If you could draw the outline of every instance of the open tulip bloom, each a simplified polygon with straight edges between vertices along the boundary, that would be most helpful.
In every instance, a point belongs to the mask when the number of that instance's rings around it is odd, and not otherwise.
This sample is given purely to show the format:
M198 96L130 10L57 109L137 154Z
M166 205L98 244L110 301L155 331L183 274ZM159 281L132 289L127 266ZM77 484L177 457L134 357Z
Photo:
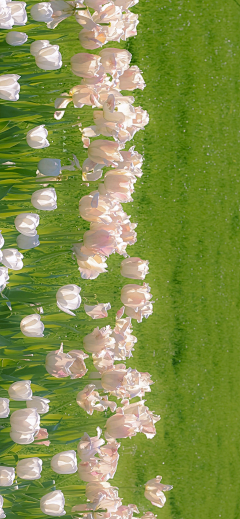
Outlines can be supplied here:
M70 285L66 285L62 287L58 290L56 295L57 303L58 308L64 312L70 315L75 316L75 313L71 310L75 310L80 307L81 302L81 298L79 294L80 294L81 288L76 285L72 284Z

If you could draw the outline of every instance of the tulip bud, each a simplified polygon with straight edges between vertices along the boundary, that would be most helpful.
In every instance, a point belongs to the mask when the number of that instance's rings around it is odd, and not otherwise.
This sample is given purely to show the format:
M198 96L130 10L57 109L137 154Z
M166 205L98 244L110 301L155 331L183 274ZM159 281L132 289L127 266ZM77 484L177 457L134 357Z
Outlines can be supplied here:
M0 486L10 486L12 485L15 478L15 471L13 467L10 467L0 466Z
M20 85L19 86L18 80L21 76L14 74L8 74L4 75L0 75L0 99L11 101L16 101L19 99Z
M32 397L31 382L30 380L20 380L22 381L15 382L11 384L8 390L9 396L12 400L18 401L31 400Z
M56 192L54 188L48 188L44 189L38 190L34 192L31 198L31 202L33 206L37 209L49 211L54 210L57 208L57 197Z
M41 125L36 127L29 131L28 132L26 138L28 144L31 148L38 149L44 148L49 146L50 145L47 139L48 132L45 127L45 125Z
M37 233L36 228L39 224L39 219L40 221L39 215L32 213L23 213L18 215L15 219L14 223L17 230L22 234L26 236L35 236Z
M14 21L14 25L25 25L27 21L27 14L25 9L26 5L26 3L22 1L15 1L11 2L8 2L9 6L11 10L11 14Z
M37 314L31 314L33 315L29 315L22 319L20 326L21 331L25 336L30 337L43 337L44 325L41 321L41 316Z
M67 314L75 316L75 315L72 311L72 310L76 310L80 306L81 302L81 298L79 294L81 290L81 288L76 285L72 284L73 285L67 285L62 287L58 290L56 295L57 303L58 308Z
M2 262L4 266L10 269L15 270L19 270L23 268L23 264L22 260L23 256L17 249L4 249L2 252L3 257L2 258Z
M51 461L51 467L53 471L59 474L72 474L76 472L77 470L77 461L76 454L74 450L70 450L68 451L64 451L54 455Z
M22 32L15 31L13 32L9 32L6 36L6 41L9 45L14 46L18 46L22 45L26 42L28 38L27 34Z
M27 408L35 408L39 414L43 414L48 413L49 409L49 405L47 404L51 401L50 400L42 397L34 396L30 400L26 402Z
M30 480L35 480L41 478L42 462L41 458L36 457L32 457L34 458L29 458L20 460L17 464L16 469L17 476L21 478L21 479Z
M34 434L36 433L25 433L19 432L15 430L11 429L10 434L10 436L13 442L14 442L17 444L23 445L27 445L33 442L34 440Z
M28 250L32 248L34 248L40 245L39 239L39 235L37 234L34 236L25 236L22 234L18 235L18 236L16 240L18 248L22 250Z
M3 510L3 498L0 494L0 519L4 519L6 516Z
M10 418L10 422L13 432L15 431L19 433L24 433L31 434L37 432L40 426L40 417L35 408L29 408L25 409L20 409L12 413Z
M30 11L32 18L36 21L40 22L44 22L46 23L51 21L52 19L53 10L50 2L41 2L34 5L33 5Z
M130 257L125 259L121 262L121 275L128 278L135 279L145 279L145 277L148 273L148 261L141 260L140 258L134 257Z
M55 159L45 158L46 159L41 159L38 163L38 169L40 173L46 176L51 176L55 177L60 175L61 171L61 162L59 159Z
M50 44L49 40L37 40L31 44L30 47L30 52L35 58L37 54L38 54L40 50L49 46L50 46Z
M8 269L5 267L0 267L0 291L3 291L6 286L7 283L9 279L8 273Z
M40 507L42 512L47 515L54 516L62 516L66 514L66 513L64 509L65 501L63 493L59 490L58 490L51 492L42 497L40 501Z
M62 57L60 52L59 51L59 46L57 45L50 45L44 48L43 48L36 54L35 58L37 66L41 69L46 70L56 70L62 67Z
M8 417L10 413L9 404L9 399L5 398L0 398L0 418L4 418Z

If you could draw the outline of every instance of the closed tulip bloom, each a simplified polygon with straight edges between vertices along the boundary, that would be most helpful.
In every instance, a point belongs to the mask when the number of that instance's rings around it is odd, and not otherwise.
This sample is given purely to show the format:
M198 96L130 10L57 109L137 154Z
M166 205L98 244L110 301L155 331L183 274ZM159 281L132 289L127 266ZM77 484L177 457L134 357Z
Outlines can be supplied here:
M105 348L109 348L114 347L115 340L112 336L111 338L112 330L110 326L106 326L106 327L99 329L99 327L95 328L90 334L86 335L83 339L83 345L87 352L95 354L98 353Z
M71 59L71 67L73 74L85 78L92 78L103 74L103 70L101 64L101 58L96 55L85 53L81 53L74 55Z
M25 336L30 337L43 337L44 325L41 321L41 316L37 314L31 314L22 319L20 326L21 331Z
M121 75L129 66L132 57L131 53L124 49L112 48L108 48L100 51L101 62L104 68L105 72L106 72L112 75L117 74Z
M137 257L131 257L124 259L121 263L121 275L124 277L134 279L140 279L144 280L146 275L148 274L148 263L150 262L141 259Z
M129 284L124 286L121 291L121 300L123 304L133 308L136 309L141 305L147 302L151 299L152 295L150 293L150 288L148 284L144 283L143 286L138 285L134 284Z
M51 492L42 497L40 501L40 507L42 512L47 515L59 517L65 515L66 513L64 509L65 501L63 493L59 490L58 490Z
M59 453L54 456L53 457L51 461L51 467L53 471L59 474L72 474L76 472L77 470L77 461L76 454L74 450L70 450L68 451L64 451Z
M8 268L4 267L0 267L0 291L3 291L6 286L7 283L9 279L8 270Z
M131 91L138 88L139 89L143 90L144 89L146 85L141 74L140 70L137 66L133 66L124 71L124 72L119 78L119 86L120 90L127 90Z
M10 7L5 6L7 5L7 4L3 2L0 6L0 29L11 29L14 24L14 20L12 16Z
M14 46L20 46L24 44L27 41L28 37L26 33L15 31L11 32L9 32L6 36L6 41L9 45Z
M5 75L0 75L0 99L11 101L17 101L19 98L20 86L18 82L18 80L21 76L14 74L7 74Z
M46 176L51 176L55 177L60 175L61 171L61 162L59 159L55 159L45 158L46 159L41 159L38 163L38 169L40 173Z
M140 431L139 427L140 425L136 418L134 414L129 414L125 416L121 410L109 418L106 423L106 429L107 433L105 436L108 438L125 438L134 436Z
M81 302L81 298L79 294L80 294L81 288L76 285L72 284L70 285L66 285L62 287L58 290L56 295L57 303L58 308L64 312L70 315L75 316L75 313L71 310L75 310L80 307Z
M10 419L10 423L13 431L18 431L16 432L31 434L37 432L40 426L40 417L35 408L28 408L26 409L20 409L12 413Z
M45 364L46 369L49 374L57 378L61 378L71 376L70 368L74 362L74 359L70 355L63 352L63 344L62 342L60 349L47 354Z
M0 466L0 486L10 486L12 485L15 478L15 469L12 467L10 467Z
M0 494L0 519L4 519L6 516L3 510L3 498Z
M17 249L4 249L2 252L2 260L1 260L4 266L10 269L15 270L19 270L23 268L23 264L22 260L23 256Z
M32 396L31 400L29 400L26 402L27 408L35 408L39 414L43 414L48 413L49 409L49 405L50 400L45 398L36 396Z
M50 2L41 2L34 5L33 5L30 11L32 17L35 21L42 22L50 22L52 19L53 10Z
M34 236L26 236L22 234L19 234L16 240L18 248L22 250L28 250L32 248L34 248L40 245L39 239L39 235L37 234Z
M35 57L36 63L39 68L45 70L56 70L62 67L62 57L60 52L59 51L59 46L57 45L50 45L46 47L42 49L41 49Z
M14 2L9 2L8 4L11 10L11 14L14 21L14 25L25 25L27 21L27 15L25 7L26 7L26 3L22 1L12 1Z
M56 192L54 188L46 188L44 189L38 190L34 192L31 198L31 202L33 206L37 209L48 211L56 210L57 206L57 196Z
M121 162L123 160L120 152L120 148L118 143L113 141L98 139L99 140L92 141L88 148L88 157L94 162L99 164L103 164L106 166L114 166L117 162Z
M31 148L38 149L44 148L49 146L49 143L47 139L48 132L45 127L45 125L41 125L36 127L29 131L28 132L26 137L27 143Z
M96 231L91 230L84 233L83 241L84 245L87 249L91 250L96 253L105 255L109 257L116 249L116 240L114 235L110 234L106 229L100 229Z
M123 174L116 172L112 172L107 172L104 178L104 186L107 192L111 194L111 197L116 198L123 203L132 201L131 195L134 190L134 184L136 181L135 177L133 177L131 173L125 172Z
M9 404L9 399L5 398L0 398L0 418L4 418L8 417L10 413Z
M20 380L22 381L15 382L11 384L8 390L9 396L12 400L19 401L31 400L32 397L31 382L30 380Z
M145 492L144 494L145 498L151 501L152 505L162 508L166 502L166 498L163 492L171 490L173 487L170 485L163 485L161 482L162 477L161 476L157 476L157 477L153 479L148 481L145 485Z
M40 50L49 46L50 46L50 42L47 40L37 40L31 44L30 47L30 52L35 58L37 54L38 54Z
M41 477L42 465L42 461L40 458L36 457L32 457L32 458L23 459L18 462L16 468L16 472L18 477L25 480L33 480L40 479Z
M37 233L36 229L39 224L39 219L40 221L39 215L32 213L23 213L18 215L15 219L14 223L17 230L21 233L26 236L35 236Z
M100 304L91 306L89 305L84 304L84 309L87 315L89 315L93 319L97 319L104 318L108 316L107 309L108 311L111 307L111 304L109 303L105 303L107 304Z
M92 50L101 47L106 43L106 36L101 26L99 25L95 25L91 30L86 28L82 30L79 34L79 39L81 44L83 48Z
M10 434L10 436L13 442L17 443L15 444L26 445L30 444L34 441L34 437L35 433L25 433L19 432L14 429L11 429Z
M72 379L80 378L86 374L87 370L84 360L89 356L86 354L81 350L70 350L69 354L74 361L70 368L71 376Z

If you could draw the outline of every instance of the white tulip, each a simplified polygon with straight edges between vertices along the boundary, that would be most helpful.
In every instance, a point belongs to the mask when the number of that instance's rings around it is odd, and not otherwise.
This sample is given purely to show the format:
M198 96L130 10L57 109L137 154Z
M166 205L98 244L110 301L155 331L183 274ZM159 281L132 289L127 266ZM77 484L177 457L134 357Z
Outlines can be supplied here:
M23 234L19 234L16 240L18 248L23 250L27 250L33 248L34 248L40 245L39 239L39 235L37 233L36 236L24 236Z
M0 466L0 486L10 486L12 485L15 478L15 471L13 467L10 467Z
M52 20L52 16L53 12L50 2L41 2L36 4L31 8L30 12L32 17L35 21L42 22L49 22Z
M24 44L27 41L28 37L26 33L15 31L11 32L9 32L6 36L6 41L9 45L14 46L20 46Z
M11 29L14 24L14 20L12 16L10 7L8 7L5 5L0 5L0 29Z
M23 255L16 249L4 249L2 252L2 260L1 260L4 266L10 269L15 270L21 270L23 267L23 260L22 262Z
M12 400L19 401L31 400L32 397L31 382L30 380L20 380L22 381L13 382L15 383L11 384L8 390L9 396Z
M3 510L3 498L0 494L0 519L4 519L6 516Z
M25 25L27 21L27 17L26 8L25 10L26 3L22 1L12 1L14 2L9 2L8 4L11 10L11 14L14 21L14 25Z
M0 267L0 291L3 291L6 286L7 283L9 279L8 272L8 268L4 267Z
M35 57L36 63L39 68L45 70L56 70L62 67L62 57L60 52L59 51L59 46L57 45L50 45L46 47L41 49Z
M1 230L0 233L0 249L3 247L4 243L4 239L1 233Z
M12 413L10 418L10 422L13 432L32 434L38 431L40 427L40 417L35 408L28 408L26 409L20 409Z
M76 472L77 470L77 461L76 454L74 450L70 450L68 451L64 451L54 455L51 461L51 467L53 471L59 474L72 474Z
M34 396L33 396L31 400L27 401L26 404L28 408L35 408L39 414L44 414L48 412L49 411L49 407L48 402L49 404L50 400L42 397Z
M14 442L21 445L27 445L33 442L34 440L34 434L36 433L23 433L19 432L14 429L11 429L10 434L10 436L13 442Z
M40 221L39 215L32 213L20 213L15 219L14 223L17 230L22 234L26 236L35 236L37 233L36 228L39 224L39 219Z
M20 85L19 86L18 80L21 76L14 74L8 74L4 75L0 75L0 99L11 101L16 101L19 99Z
M58 291L56 295L57 303L58 308L64 312L74 316L76 315L71 311L75 310L80 307L81 302L81 298L79 294L81 290L81 288L76 285L72 284L61 287Z
M46 130L45 125L41 125L36 127L29 131L28 132L26 138L28 145L32 148L37 149L41 149L49 146L50 145L47 139L48 133L47 128Z
M16 472L18 477L22 479L29 480L35 480L40 478L41 477L42 465L42 461L40 458L36 457L32 457L32 458L23 459L18 462L16 468Z
M65 515L66 513L64 509L65 501L63 493L59 490L58 490L51 492L42 497L40 501L40 506L41 510L44 514L52 516L56 516L56 517Z
M41 49L48 47L50 44L51 43L47 40L37 40L31 44L30 47L30 53L35 57Z
M54 188L48 188L44 189L38 190L34 192L31 198L31 202L33 206L37 209L51 211L51 210L55 210L57 207L57 197L56 192Z
M9 404L9 399L5 398L0 398L0 418L4 418L8 417L10 413Z
M40 160L37 167L40 173L46 176L51 176L55 177L60 175L61 171L61 161L58 159L54 159L46 158Z
M44 325L41 321L41 316L37 314L31 314L22 319L20 326L21 331L25 336L30 337L43 337Z

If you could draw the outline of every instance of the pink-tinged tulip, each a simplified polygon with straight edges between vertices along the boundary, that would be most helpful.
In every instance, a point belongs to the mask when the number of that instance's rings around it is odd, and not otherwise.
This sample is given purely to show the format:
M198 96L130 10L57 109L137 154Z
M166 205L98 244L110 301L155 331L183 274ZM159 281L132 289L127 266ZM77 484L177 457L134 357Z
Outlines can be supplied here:
M141 259L137 257L131 257L124 259L121 263L121 275L124 277L134 279L139 279L144 280L146 275L148 274L148 266L149 262Z
M112 334L112 330L110 326L107 326L100 329L97 327L89 334L84 337L83 340L83 345L86 351L94 354L98 353L105 348L110 348L114 347L115 341L113 337L111 336Z
M140 431L139 427L139 423L136 418L134 414L129 414L125 416L119 407L116 414L107 419L106 426L106 435L105 433L106 438L125 438L134 436Z
M76 285L72 284L70 285L66 285L62 287L58 290L56 295L57 303L58 308L64 312L70 315L75 316L74 312L72 312L72 310L76 310L80 306L81 302L81 298L79 294L81 290L81 288Z
M81 216L84 220L92 222L96 222L111 223L112 220L111 215L112 212L115 207L114 202L110 200L103 196L99 195L98 191L91 193L88 195L81 198L79 202L79 212Z
M143 397L145 393L151 391L150 386L153 382L151 380L151 376L146 372L138 372L137 370L130 368L126 369L126 366L123 364L114 365L113 368L106 371L102 373L101 382L103 388L111 394L119 398L135 398L136 396Z
M95 437L91 437L86 433L85 432L83 436L78 444L77 449L78 454L80 458L83 462L88 461L90 461L95 455L100 453L100 448L105 442L104 440L100 438L102 432L100 428L98 426L97 428L97 436Z
M84 2L86 6L95 10L96 11L102 10L101 9L103 4L109 3L109 0L85 0Z
M88 29L92 29L92 26L93 28L95 24L94 22L91 14L89 10L87 9L82 10L82 9L76 12L75 13L75 17L77 22L84 28Z
M132 329L131 320L128 316L126 319L116 318L116 325L113 331L112 335L115 341L114 355L116 360L124 360L132 356L131 352L134 350L134 344L137 342L137 338L131 334ZM123 314L125 308L123 306Z
M0 466L0 486L10 486L13 484L15 477L15 469L12 467Z
M143 317L148 318L153 312L153 304L150 302L149 302L142 305L137 308L129 307L130 306L125 306L125 311L126 315L133 319L136 319L138 323L142 322Z
M93 162L107 166L114 166L118 162L123 161L122 156L120 152L120 147L118 143L106 140L99 139L92 142L88 148L88 156Z
M122 40L125 41L129 38L137 35L137 26L139 22L137 14L131 12L127 12L122 15L123 28L123 34L121 37Z
M92 415L94 410L102 412L109 407L112 412L114 412L116 408L116 403L112 401L108 401L108 397L106 396L101 397L96 390L96 386L93 384L86 386L83 390L78 393L77 397L77 401L78 405L86 411L90 415Z
M90 461L84 462L80 462L78 465L78 473L80 477L83 481L89 482L100 481L107 481L111 476L111 465L106 464L106 463L99 459L95 458L91 458Z
M141 72L138 66L133 66L124 71L124 73L120 76L119 77L119 81L118 85L120 90L127 90L131 91L137 89L137 88L142 90L144 89L146 85L141 74Z
M80 53L75 55L71 59L71 67L73 74L85 78L89 78L98 77L102 75L104 71L101 65L101 58L96 55L85 53Z
M113 368L115 359L114 351L110 349L104 348L99 353L93 354L92 355L93 364L96 369L99 373L101 373L105 372L105 371Z
M77 470L77 461L76 454L74 450L70 450L68 451L64 451L57 454L53 456L51 462L51 466L52 470L58 474L72 474L76 472Z
M18 401L23 401L30 400L30 402L32 398L31 381L29 380L20 380L22 381L13 382L15 383L11 384L8 390L9 397L13 400Z
M40 501L40 507L42 512L47 515L59 517L65 515L66 513L64 509L65 501L63 493L59 490L55 490L55 491L49 493L42 497Z
M105 255L108 257L115 252L117 246L115 237L106 230L100 229L96 231L91 230L84 233L83 241L86 248L90 250L96 254L100 254Z
M79 269L82 279L94 279L98 277L98 275L107 271L107 265L105 262L106 257L100 254L96 254L93 252L88 250L87 248L80 244L75 244L73 247L74 254L76 255Z
M48 432L47 429L43 428L40 428L35 436L34 440L38 440L37 441L37 445L42 445L49 446L51 442L48 439L47 441L48 436ZM42 441L38 441L39 440L44 440Z
M112 308L110 303L105 303L107 304L100 304L91 306L89 305L84 304L84 309L87 315L88 315L93 319L97 319L106 318L108 315L107 311Z
M101 60L102 65L105 71L113 76L117 76L122 74L129 66L132 57L131 53L124 49L111 48L107 48L100 51L99 56L100 54Z
M128 10L139 2L139 0L115 0L115 5L116 5L122 8L123 11L128 11Z
M82 30L79 34L79 39L81 44L83 48L92 50L96 49L100 47L106 43L106 36L103 30L103 28L99 25L95 24L91 29L86 29L88 28L82 29Z
M0 418L4 418L8 417L10 413L9 404L9 399L0 397Z
M161 482L162 478L161 476L157 476L157 477L153 479L148 481L145 485L145 492L144 494L145 498L151 501L152 505L162 508L166 502L166 498L163 492L171 490L173 487L170 485L163 485Z
M98 94L97 89L94 88L94 86L82 85L77 85L70 90L70 95L72 96L72 100L75 108L81 108L86 105L86 106L90 106L94 107L99 105L98 100L99 95Z
M94 13L92 17L95 23L112 23L120 21L122 17L122 10L120 7L116 6L114 2L109 2L102 6L100 10L99 11Z
M90 504L93 503L101 502L101 505L105 504L105 506L101 506L102 509L107 509L108 512L112 512L116 511L119 506L121 506L121 501L118 497L118 487L112 487L110 483L106 482L92 482L87 484L85 489L86 495L87 500L90 501Z
M121 239L122 237L123 242L129 245L133 245L137 240L137 234L135 230L134 230L137 226L137 224L136 223L132 223L129 221L128 223L124 224L120 227L122 227Z
M118 172L114 171L107 172L104 177L104 186L107 192L111 194L111 197L118 199L121 203L133 201L131 195L134 191L134 184L136 180L134 176L126 171L124 172Z
M144 405L144 401L142 400L129 405L128 399L124 405L123 409L124 411L124 415L130 414L134 414L139 421L140 427L141 432L145 434L147 438L151 439L156 435L156 430L154 424L160 420L160 415L155 415L150 411L148 407Z
M74 359L70 355L63 352L63 343L62 343L59 350L54 351L47 354L46 359L45 366L48 373L56 378L61 378L71 376L70 368L74 362Z
M71 378L74 379L83 377L87 372L88 371L85 365L84 359L88 358L88 355L83 352L84 351L78 350L70 350L69 355L74 361L72 365L70 366Z
M152 297L150 293L151 288L150 288L148 284L144 283L143 282L143 286L138 285L134 284L129 284L124 286L121 291L121 300L123 304L134 309L137 309L148 302Z

